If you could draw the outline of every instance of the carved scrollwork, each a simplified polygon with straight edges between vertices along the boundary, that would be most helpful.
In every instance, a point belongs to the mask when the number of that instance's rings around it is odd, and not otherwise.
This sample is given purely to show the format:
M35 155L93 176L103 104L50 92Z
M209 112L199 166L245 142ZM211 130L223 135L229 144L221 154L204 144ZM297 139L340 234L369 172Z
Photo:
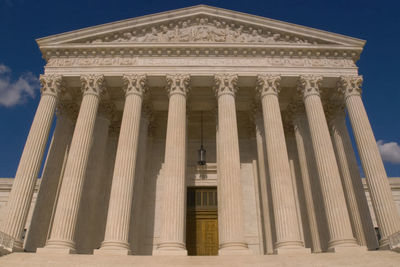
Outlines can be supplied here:
M89 74L87 75L82 75L80 76L81 86L82 84L81 89L83 94L92 94L98 96L100 96L105 93L106 85L104 75L100 74Z
M214 89L218 97L225 94L232 94L234 97L238 89L238 75L236 74L215 74L214 77L215 84Z
M135 94L141 97L143 97L143 96L147 90L147 76L144 74L124 74L122 78L123 80L123 89L127 97L130 94Z
M186 96L190 89L190 75L188 74L169 74L167 75L166 76L166 80L167 84L166 89L168 91L169 95L170 96L174 94L181 94L185 96Z
M337 84L337 85L339 92L343 94L345 98L346 98L353 95L360 96L362 92L361 85L362 87L363 78L360 74L360 76L341 76Z
M272 94L274 95L278 95L280 91L280 83L281 77L278 75L265 74L261 75L257 76L256 88L261 97Z
M44 75L40 75L39 81L40 79L41 88L40 90L42 95L50 95L55 96L57 97L64 89L65 91L65 83L63 80L62 75L54 74L48 74Z
M320 87L322 83L323 77L318 75L301 75L298 80L298 90L302 95L304 99L309 96L314 95L320 95Z

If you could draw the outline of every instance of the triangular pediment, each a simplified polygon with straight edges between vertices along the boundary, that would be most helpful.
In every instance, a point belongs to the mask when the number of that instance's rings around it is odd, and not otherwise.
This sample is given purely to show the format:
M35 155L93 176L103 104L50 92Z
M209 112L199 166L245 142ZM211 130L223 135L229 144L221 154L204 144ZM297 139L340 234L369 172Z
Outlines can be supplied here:
M38 39L37 41L40 47L56 46L91 45L95 46L100 45L143 44L196 44L232 44L237 45L244 44L265 45L330 46L328 45L363 48L365 41L354 38L288 23L242 13L218 8L200 5L121 21L92 27Z

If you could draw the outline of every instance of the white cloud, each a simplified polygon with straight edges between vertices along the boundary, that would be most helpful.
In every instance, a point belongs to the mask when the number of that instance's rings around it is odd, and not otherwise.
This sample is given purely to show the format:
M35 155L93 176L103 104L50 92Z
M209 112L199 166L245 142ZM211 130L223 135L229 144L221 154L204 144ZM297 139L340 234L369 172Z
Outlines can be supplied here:
M386 144L383 140L379 140L377 143L377 144L383 160L394 164L400 164L400 145L396 142L386 142Z
M22 75L15 81L11 81L11 69L7 66L0 63L0 106L10 107L26 102L30 98L34 98L36 91L39 87L39 83L37 78L30 72L26 73Z

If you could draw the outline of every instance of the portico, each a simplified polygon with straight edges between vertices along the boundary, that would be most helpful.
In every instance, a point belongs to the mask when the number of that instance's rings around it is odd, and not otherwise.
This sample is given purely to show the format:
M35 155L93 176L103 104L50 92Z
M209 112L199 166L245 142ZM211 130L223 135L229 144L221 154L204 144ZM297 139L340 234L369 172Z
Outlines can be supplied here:
M362 77L358 72L356 64L364 45L362 40L226 10L204 6L188 8L99 26L39 39L38 44L46 60L45 73L41 76L42 96L21 159L10 196L8 216L0 232L13 238L12 250L36 251L40 253L68 253L138 255L188 255L187 236L197 236L187 231L188 215L187 187L216 189L217 206L218 255L282 254L293 253L360 251L389 248L389 239L400 231L400 220L393 200L385 171L361 97ZM345 109L348 115L367 182L382 239L378 243L373 227L345 120ZM55 113L56 123L30 228L24 245L22 235L34 187ZM204 135L204 146L207 150L206 165L198 166L197 151L200 145L200 135ZM204 131L200 130L200 113L204 118Z

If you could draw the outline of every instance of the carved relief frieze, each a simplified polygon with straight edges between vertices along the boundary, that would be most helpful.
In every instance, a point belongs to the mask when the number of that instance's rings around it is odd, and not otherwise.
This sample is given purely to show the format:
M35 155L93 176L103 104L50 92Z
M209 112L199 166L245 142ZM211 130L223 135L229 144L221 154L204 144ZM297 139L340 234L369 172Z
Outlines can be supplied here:
M47 67L68 67L117 66L171 66L169 65L180 66L254 66L277 67L284 67L288 66L295 67L321 67L344 68L355 68L356 66L352 59L338 58L320 58L322 59L312 58L273 57L241 58L228 57L214 58L186 58L144 57L125 57L118 56L114 57L104 57L82 58L50 58L46 66Z
M116 32L94 37L86 40L86 43L91 43L95 44L104 43L124 43L128 42L141 43L151 43L155 42L162 43L186 43L190 42L217 43L245 43L282 44L302 44L306 45L313 44L317 44L317 41L311 38L307 38L294 34L289 34L275 30L231 21L224 19L207 16L200 16L179 20L171 20L167 22L133 28L124 31ZM319 44L327 44L327 42L318 41Z

